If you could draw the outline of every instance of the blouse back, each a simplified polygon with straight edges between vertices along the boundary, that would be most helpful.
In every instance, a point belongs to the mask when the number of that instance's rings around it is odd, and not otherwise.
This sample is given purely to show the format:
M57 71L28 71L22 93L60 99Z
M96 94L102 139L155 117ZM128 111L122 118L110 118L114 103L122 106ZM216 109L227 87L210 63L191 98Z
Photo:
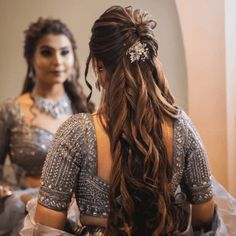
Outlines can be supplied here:
M43 164L45 160L49 146L53 139L53 134L47 130L39 127L33 126L26 124L23 118L23 114L20 108L20 105L15 102L16 101L12 99L5 103L0 106L0 164L3 164L8 154L13 165L17 172L25 175L36 176L40 176L42 171Z
M109 192L109 185L98 176L96 138L95 130L91 114L77 114L68 119L60 128L57 133L52 145L49 150L43 170L41 181L41 185L38 202L42 205L51 209L62 211L68 209L73 192L75 193L77 202L82 215L96 216L101 217L107 217L109 206L109 202L108 198ZM170 183L170 189L173 196L180 185L182 190L187 196L189 201L194 204L202 203L207 201L212 198L212 188L206 153L199 136L190 119L183 111L179 111L179 117L174 124L174 141L173 146L174 152L172 170L172 179Z

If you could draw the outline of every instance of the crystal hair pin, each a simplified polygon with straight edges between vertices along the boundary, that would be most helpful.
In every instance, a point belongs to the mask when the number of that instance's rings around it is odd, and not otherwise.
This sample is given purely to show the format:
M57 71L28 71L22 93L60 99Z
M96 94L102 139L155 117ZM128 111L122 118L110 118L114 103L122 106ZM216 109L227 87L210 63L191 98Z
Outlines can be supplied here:
M126 55L130 54L129 55L129 57L132 64L133 62L141 60L144 61L149 58L149 54L148 56L149 51L147 47L147 45L146 43L142 43L139 41L138 41L127 50Z

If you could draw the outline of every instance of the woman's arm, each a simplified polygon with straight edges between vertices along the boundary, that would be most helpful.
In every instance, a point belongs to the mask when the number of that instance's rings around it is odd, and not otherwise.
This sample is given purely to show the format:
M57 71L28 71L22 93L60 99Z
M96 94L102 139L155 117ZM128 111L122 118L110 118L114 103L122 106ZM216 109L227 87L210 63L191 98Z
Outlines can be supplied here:
M38 196L38 202L35 215L35 219L36 223L58 229L63 229L64 227L67 215L67 210L69 206L76 184L78 174L81 167L81 163L84 147L83 142L82 142L86 128L83 115L79 114L74 116L73 116L63 123L57 132L51 145L50 146L44 165L41 178L41 184Z
M44 225L61 230L65 229L64 228L67 216L67 212L65 211L56 211L45 207L39 204L37 204L35 218L35 222L40 224Z
M210 170L208 165L207 154L206 152L199 134L188 116L183 112L183 120L186 132L185 145L184 147L185 151L185 166L183 174L183 182L181 188L186 194L188 199L192 204L192 224L195 229L204 228L204 230L210 229L213 220L214 214L214 208L215 206L213 198L213 191L211 179L211 175Z
M212 199L204 203L198 204L193 204L192 207L192 224L194 228L198 228L202 227L207 228L211 226L211 224L214 214L214 205L215 207L214 200Z
M9 124L11 120L9 109L9 104L5 103L0 105L0 182L3 178L3 175L2 168L4 164L7 154L9 150L10 135Z

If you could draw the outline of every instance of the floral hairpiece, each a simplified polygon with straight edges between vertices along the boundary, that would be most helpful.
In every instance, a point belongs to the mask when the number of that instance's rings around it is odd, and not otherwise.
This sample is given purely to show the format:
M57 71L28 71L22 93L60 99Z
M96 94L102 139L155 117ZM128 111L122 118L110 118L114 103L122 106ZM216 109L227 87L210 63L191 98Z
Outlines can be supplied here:
M149 51L147 47L146 48L147 44L146 43L142 43L139 41L138 41L133 45L126 51L126 55L130 54L129 55L131 63L133 63L133 62L141 60L144 61L149 58L149 54L148 56Z

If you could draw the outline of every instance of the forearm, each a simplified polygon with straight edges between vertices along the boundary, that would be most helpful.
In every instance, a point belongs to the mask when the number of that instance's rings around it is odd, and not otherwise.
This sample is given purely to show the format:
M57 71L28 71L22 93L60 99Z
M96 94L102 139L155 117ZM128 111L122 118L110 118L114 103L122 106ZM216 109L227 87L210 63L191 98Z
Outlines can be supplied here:
M44 225L61 230L65 229L64 228L67 216L67 212L63 211L58 211L52 210L43 206L39 204L38 204L36 209L35 218L35 222Z
M197 204L192 206L192 224L194 228L198 229L203 228L207 228L211 227L211 225L214 215L214 202L212 198L211 200L205 203L201 204Z

